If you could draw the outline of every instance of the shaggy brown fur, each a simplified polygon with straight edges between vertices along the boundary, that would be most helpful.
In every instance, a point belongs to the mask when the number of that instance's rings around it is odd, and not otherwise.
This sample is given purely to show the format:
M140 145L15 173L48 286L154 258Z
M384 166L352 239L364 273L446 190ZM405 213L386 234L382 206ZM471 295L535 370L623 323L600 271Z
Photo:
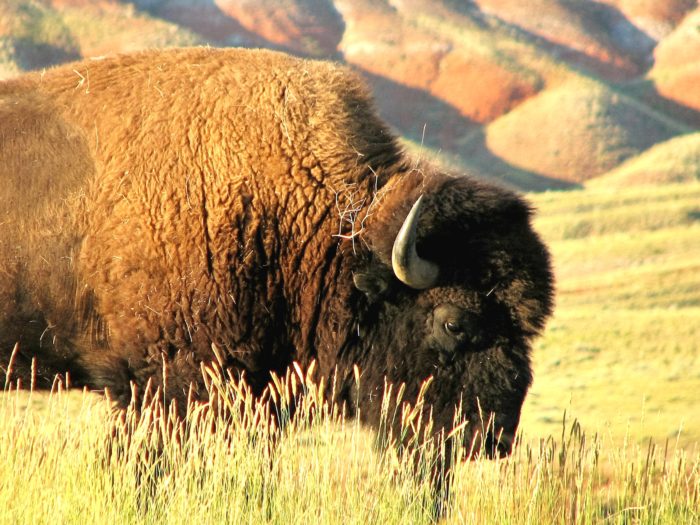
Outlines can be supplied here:
M189 49L150 52L82 62L0 83L0 354L6 357L17 341L21 348L14 370L26 379L32 356L39 360L39 380L50 383L53 372L69 370L75 382L106 390L124 405L131 397L130 383L142 389L149 379L182 404L190 384L200 385L199 363L213 360L212 342L224 351L227 366L244 373L258 392L268 383L270 371L281 371L295 360L305 365L317 359L319 373L328 379L339 366L341 399L352 399L352 364L359 364L367 392L355 400L367 420L376 423L380 411L376 399L385 379L406 383L409 399L425 377L437 378L429 394L439 426L450 424L455 406L463 396L466 417L475 417L476 400L510 432L515 428L530 379L529 340L540 331L551 307L551 275L546 251L529 226L529 209L518 197L506 191L420 165L406 157L385 125L377 118L363 83L349 69L330 63L302 60L270 51ZM410 207L421 193L426 201L419 228L418 251L441 267L437 286L418 292L395 279L390 264L392 242ZM468 321L469 342L446 351L433 313L442 304L454 304Z

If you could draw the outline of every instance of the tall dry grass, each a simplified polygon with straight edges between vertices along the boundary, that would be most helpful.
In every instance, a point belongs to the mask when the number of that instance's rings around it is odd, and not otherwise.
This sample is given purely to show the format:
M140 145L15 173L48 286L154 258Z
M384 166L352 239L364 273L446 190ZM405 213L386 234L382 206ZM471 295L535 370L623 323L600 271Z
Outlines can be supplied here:
M325 390L297 366L275 381L262 398L253 396L245 382L230 378L215 364L204 370L210 402L190 404L185 420L178 418L174 410L164 410L157 391L123 411L114 411L95 394L57 390L48 395L6 388L0 403L0 523L433 523L694 523L700 518L700 453L683 450L670 441L641 447L628 441L618 448L596 436L588 436L577 422L563 421L561 435L532 443L522 436L511 458L457 461L449 475L450 484L434 482L446 442L461 442L464 422L442 440L431 439L430 420L423 420L421 401L413 405L401 401L401 388L386 387L382 428L376 433L345 417L342 407L328 402ZM456 456L469 457L467 447L451 447ZM397 417L401 435L392 435L391 419ZM436 504L442 504L441 518L436 512ZM448 494L435 492L449 486Z

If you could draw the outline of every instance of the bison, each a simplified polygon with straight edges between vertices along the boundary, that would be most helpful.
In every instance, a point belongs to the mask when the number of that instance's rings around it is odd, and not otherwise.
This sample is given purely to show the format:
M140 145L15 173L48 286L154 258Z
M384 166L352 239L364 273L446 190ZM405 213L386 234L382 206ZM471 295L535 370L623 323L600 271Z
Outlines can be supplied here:
M531 380L530 343L542 329L552 307L553 282L547 250L530 225L531 210L521 197L506 189L411 158L376 113L364 82L345 66L260 50L195 48L151 51L79 62L0 82L0 355L6 363L17 342L13 373L27 383L33 371L37 386L50 384L55 373L68 371L74 383L107 392L123 406L150 381L181 406L191 389L204 397L200 364L212 361L217 347L226 368L245 375L254 392L263 392L273 372L282 373L294 361L305 367L315 360L318 378L335 378L335 400L360 410L361 420L377 427L384 381L405 385L405 399L414 401L424 380L434 378L425 396L437 430L451 427L456 406L469 421L490 414L508 449ZM357 393L354 366L361 370L361 391Z

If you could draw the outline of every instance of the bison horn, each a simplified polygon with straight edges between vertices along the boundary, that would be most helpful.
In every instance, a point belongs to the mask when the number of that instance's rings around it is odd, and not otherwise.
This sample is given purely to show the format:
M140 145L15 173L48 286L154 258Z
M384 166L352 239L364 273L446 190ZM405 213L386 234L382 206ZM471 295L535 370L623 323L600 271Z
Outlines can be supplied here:
M392 252L392 267L397 278L405 284L414 289L425 289L434 285L438 277L439 269L437 265L420 258L416 251L416 232L422 197L417 199L405 220L394 242Z

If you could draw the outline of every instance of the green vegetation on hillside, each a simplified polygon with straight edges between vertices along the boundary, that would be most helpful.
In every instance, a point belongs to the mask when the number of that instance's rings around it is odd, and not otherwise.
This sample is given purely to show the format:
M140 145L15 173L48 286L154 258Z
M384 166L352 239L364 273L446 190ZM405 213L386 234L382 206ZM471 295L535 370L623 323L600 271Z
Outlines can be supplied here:
M404 10L404 16L410 16L413 24L425 30L431 31L438 35L447 36L459 47L470 53L475 53L510 70L539 88L556 86L562 82L581 76L577 71L539 46L537 41L525 32L501 21L494 17L485 17L481 15L475 19L475 14L457 13L453 12L454 7L436 9L433 2L425 2L417 13L412 5L410 10Z
M63 7L57 10L66 26L70 29L85 56L123 52L162 47L180 47L196 45L205 43L199 37L187 29L160 19L154 18L144 12L137 11L129 3L118 8L106 9L82 7Z
M0 79L14 75L25 70L38 69L88 56L131 51L155 47L186 46L202 43L201 39L188 30L138 11L129 3L62 5L53 8L51 3L34 0L11 0L0 4Z
M80 57L78 46L69 30L58 15L49 7L39 1L7 0L0 4L0 79L23 70L39 68Z
M621 189L646 184L661 184L686 182L700 180L700 133L696 132L672 138L667 141L656 144L641 154L631 159L604 175L590 181L588 185L592 187Z

